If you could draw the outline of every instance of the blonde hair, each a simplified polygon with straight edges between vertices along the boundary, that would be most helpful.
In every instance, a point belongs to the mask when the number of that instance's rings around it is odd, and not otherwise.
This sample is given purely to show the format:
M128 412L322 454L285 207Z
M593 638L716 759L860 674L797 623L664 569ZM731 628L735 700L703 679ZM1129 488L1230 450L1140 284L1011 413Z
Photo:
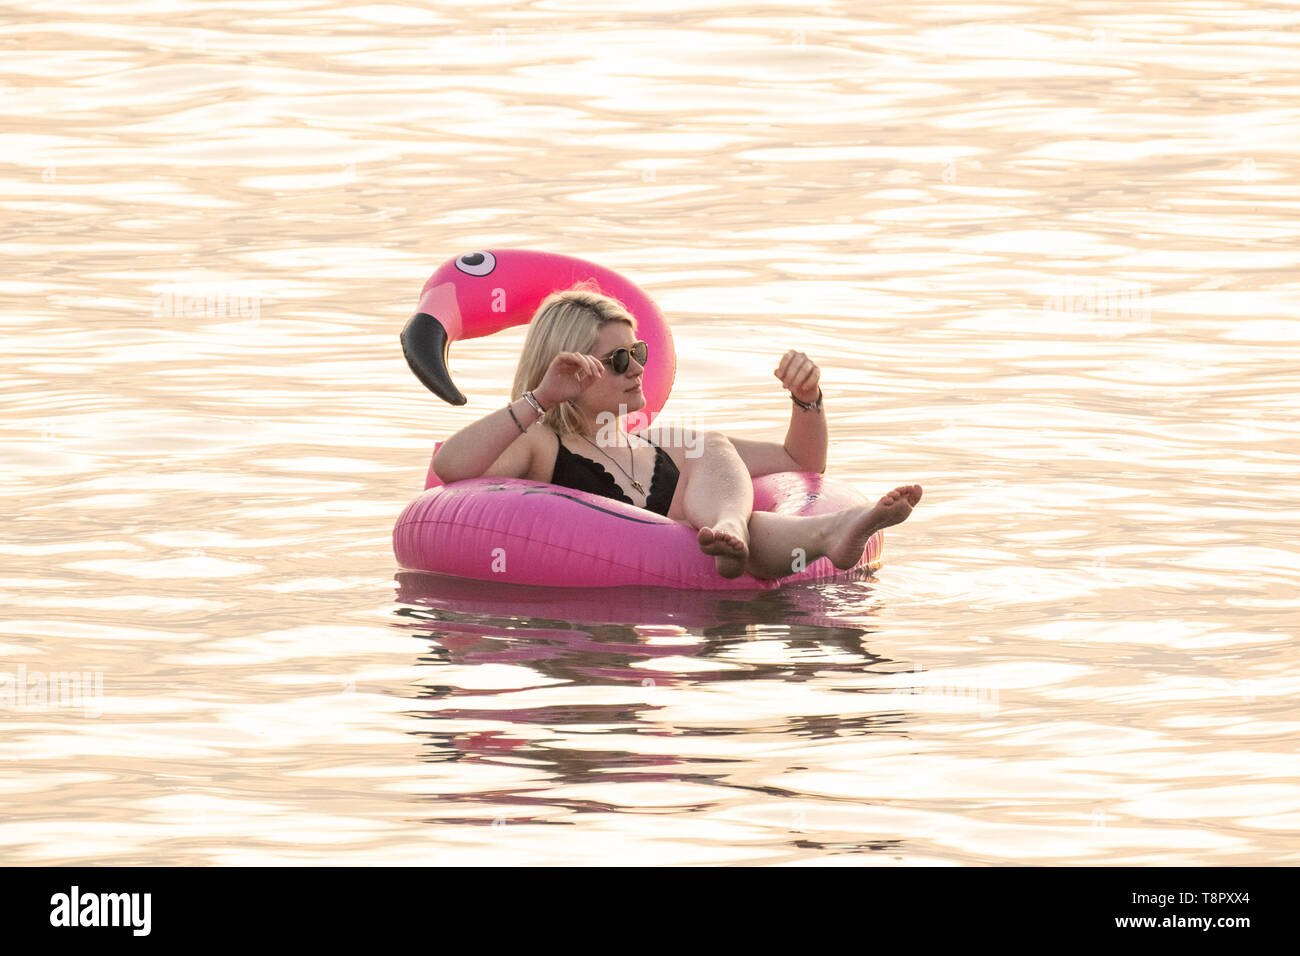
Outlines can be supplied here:
M553 293L541 302L530 322L511 389L511 402L521 398L524 392L538 388L555 357L562 351L585 353L593 348L603 327L612 322L625 322L636 332L635 320L619 301L582 285L570 289ZM578 433L583 420L571 401L558 403L546 411L540 420L561 435Z

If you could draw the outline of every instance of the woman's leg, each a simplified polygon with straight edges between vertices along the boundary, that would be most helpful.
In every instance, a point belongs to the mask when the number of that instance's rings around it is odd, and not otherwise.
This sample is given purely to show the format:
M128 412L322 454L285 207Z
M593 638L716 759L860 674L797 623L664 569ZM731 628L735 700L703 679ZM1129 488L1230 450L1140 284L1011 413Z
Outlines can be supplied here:
M725 578L736 578L746 570L749 547L749 521L753 504L753 489L751 476L730 439L719 433L705 433L700 456L688 460L688 467L682 476L685 481L682 500L683 516L687 522L698 530L697 538L702 551L715 557L718 573Z
M764 578L782 578L826 555L841 571L853 567L859 560L871 534L906 519L921 496L920 485L904 486L886 494L876 504L818 516L795 516L753 511L753 480L730 439L719 433L706 433L700 456L690 459L683 475L682 517L697 530L701 551L714 556L719 575L731 579L745 572Z
M837 569L848 570L860 561L868 540L877 531L905 520L921 498L921 486L913 485L900 487L883 496L874 506L868 505L815 516L793 516L761 511L752 512L748 526L750 534L749 556L746 570L758 578L779 578L795 573L823 556L829 557Z

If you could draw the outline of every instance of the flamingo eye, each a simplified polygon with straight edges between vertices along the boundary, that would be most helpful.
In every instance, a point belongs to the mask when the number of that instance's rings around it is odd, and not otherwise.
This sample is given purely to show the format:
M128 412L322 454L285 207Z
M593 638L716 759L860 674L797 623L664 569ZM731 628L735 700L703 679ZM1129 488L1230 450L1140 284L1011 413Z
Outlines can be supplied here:
M455 260L456 267L461 271L472 276L485 276L492 272L496 264L496 259L491 252L481 251L462 255Z

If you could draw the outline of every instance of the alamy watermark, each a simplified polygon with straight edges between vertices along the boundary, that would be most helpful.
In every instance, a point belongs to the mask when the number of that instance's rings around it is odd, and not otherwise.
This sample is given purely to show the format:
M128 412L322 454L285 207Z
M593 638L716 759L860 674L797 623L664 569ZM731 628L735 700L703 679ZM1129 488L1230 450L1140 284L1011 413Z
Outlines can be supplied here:
M1106 283L1095 280L1080 280L1070 276L1057 293L1046 298L1042 305L1042 312L1147 319L1151 318L1151 286L1147 284L1128 284Z
M0 710L37 711L58 708L82 708L85 717L102 717L103 671L28 671L25 664L19 664L16 673L0 671Z
M894 700L904 709L918 696L955 701L962 706L973 705L980 717L992 717L999 713L999 697L997 684L956 680L942 683L935 682L915 683L909 687L895 689L881 696L881 700ZM913 674L919 676L924 669L920 664L914 664Z
M131 928L133 936L148 936L151 931L151 892L111 893L82 892L79 886L74 884L67 893L57 893L50 897L51 908L49 922L52 927L118 927Z
M647 425L647 417L640 411L629 413L627 404L620 403L618 413L603 410L596 415L597 429L594 442L601 448L640 446L641 442L630 442L627 434L618 425L618 421L626 417L629 429L637 433ZM679 420L670 425L655 425L649 428L657 444L683 448L686 458L696 458L702 456L707 438L707 430L689 427Z
M170 283L153 298L152 311L155 317L201 319L239 318L253 325L259 323L261 312L261 297L230 284L214 283Z

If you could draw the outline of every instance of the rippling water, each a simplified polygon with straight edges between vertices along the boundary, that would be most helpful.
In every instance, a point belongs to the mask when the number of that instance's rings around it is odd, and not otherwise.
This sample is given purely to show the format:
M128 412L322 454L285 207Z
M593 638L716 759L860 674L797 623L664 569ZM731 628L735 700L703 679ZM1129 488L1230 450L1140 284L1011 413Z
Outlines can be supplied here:
M1077 13L1029 4L835 4L754 12L726 3L447 5L189 5L164 18L155 3L9 8L4 21L0 398L5 449L0 641L0 858L8 863L510 863L1259 864L1300 862L1296 672L1300 427L1297 10L1252 3L1093 4ZM428 273L451 256L482 247L533 247L592 259L628 274L659 301L677 337L678 383L661 419L780 441L791 405L770 370L788 347L819 363L833 444L828 472L872 494L919 481L925 501L895 530L874 580L753 594L556 592L459 583L398 571L390 545L392 521L422 486L433 442L504 404L524 329L456 345L451 362L468 407L443 406L407 370L396 338Z

